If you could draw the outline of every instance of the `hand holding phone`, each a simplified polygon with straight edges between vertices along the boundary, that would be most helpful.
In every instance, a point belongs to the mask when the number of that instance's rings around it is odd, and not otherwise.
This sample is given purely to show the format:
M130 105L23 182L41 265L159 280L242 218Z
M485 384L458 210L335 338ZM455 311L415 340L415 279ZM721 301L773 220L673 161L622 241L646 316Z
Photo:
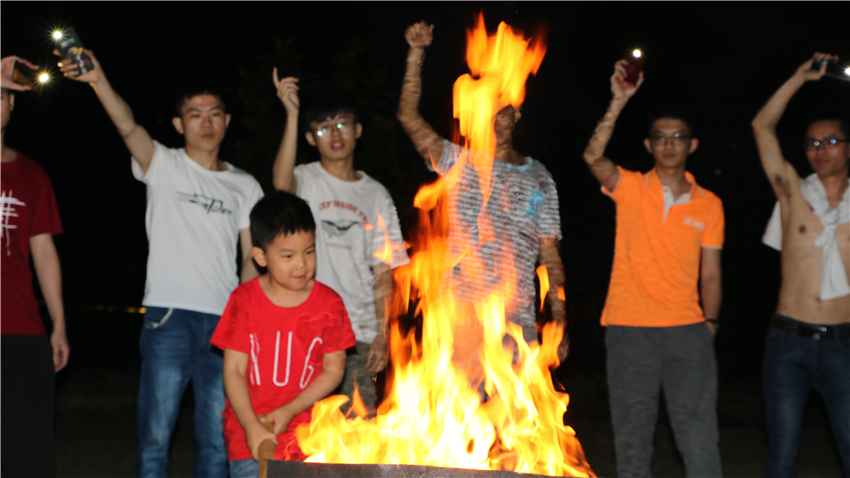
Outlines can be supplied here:
M837 59L828 60L812 61L811 71L820 72L822 65L826 64L826 70L825 75L830 77L847 81L850 81L850 67L842 67L839 63Z
M61 32L61 38L57 39L59 54L64 60L74 62L80 76L84 75L94 69L92 61L88 54L85 53L83 45L72 26Z
M37 86L39 83L37 70L19 61L15 61L12 76L12 81L23 86L27 86L31 88Z
M625 66L626 74L624 81L633 86L637 85L643 66L643 58L641 50L636 49L634 50L629 50L626 54L624 58L626 62Z

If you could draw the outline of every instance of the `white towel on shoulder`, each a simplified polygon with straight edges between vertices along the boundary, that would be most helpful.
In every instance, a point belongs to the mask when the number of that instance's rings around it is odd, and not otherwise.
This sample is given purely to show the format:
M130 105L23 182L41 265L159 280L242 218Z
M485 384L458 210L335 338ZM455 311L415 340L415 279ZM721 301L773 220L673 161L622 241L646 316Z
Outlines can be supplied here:
M821 300L829 300L850 294L850 285L835 235L835 230L839 225L850 222L850 179L839 206L834 208L830 207L826 191L816 174L812 174L801 181L801 188L804 198L819 218L823 227L823 232L815 239L815 245L822 248L822 278L820 296ZM763 243L777 250L781 250L782 240L782 230L780 205L777 201L763 238Z

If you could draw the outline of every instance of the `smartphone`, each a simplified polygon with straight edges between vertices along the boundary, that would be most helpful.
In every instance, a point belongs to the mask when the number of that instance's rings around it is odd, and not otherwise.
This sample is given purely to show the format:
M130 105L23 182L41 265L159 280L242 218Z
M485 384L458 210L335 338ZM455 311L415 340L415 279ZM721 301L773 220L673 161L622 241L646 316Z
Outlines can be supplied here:
M93 70L93 64L90 57L84 51L83 45L76 33L73 27L69 27L62 32L62 37L57 41L61 58L68 60L75 61L79 70L79 74L83 75Z
M838 60L824 60L820 62L816 61L812 63L811 70L816 71L820 71L821 65L826 64L826 71L825 76L829 76L835 78L850 81L850 67L846 68L841 66L838 62Z
M627 52L625 56L626 64L625 66L626 74L624 81L632 86L636 85L643 67L643 56L641 50L635 49Z
M37 78L38 76L38 70L29 68L28 66L17 61L15 61L13 71L12 79L14 82L24 86L28 86L32 88L36 87L39 83Z

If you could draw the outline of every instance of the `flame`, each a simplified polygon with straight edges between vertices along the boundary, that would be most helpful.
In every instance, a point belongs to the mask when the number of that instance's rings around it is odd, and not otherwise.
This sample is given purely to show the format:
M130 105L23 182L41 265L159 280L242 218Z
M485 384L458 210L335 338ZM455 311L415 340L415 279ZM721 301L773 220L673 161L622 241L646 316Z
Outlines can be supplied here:
M390 329L389 345L391 360L387 374L387 391L374 419L356 411L345 418L339 408L347 399L336 395L314 404L311 423L299 426L295 434L308 462L411 464L476 469L506 470L555 476L594 476L573 430L562 422L570 398L553 387L550 368L558 363L557 349L564 328L551 322L542 329L543 344L524 342L522 328L505 320L516 295L517 276L510 247L502 253L500 263L489 264L471 244L454 243L452 216L458 176L463 168L457 165L435 183L422 187L413 202L419 210L419 226L411 235L411 263L393 270L396 291L388 308L393 318L406 314L410 303L416 303L415 315L422 314L421 341L413 329L405 333L396 321ZM524 97L524 83L528 73L537 71L546 46L527 40L502 23L495 37L488 37L481 15L475 30L469 33L468 63L477 80L460 78L455 89L455 104L467 148L484 153L461 158L458 163L471 160L478 171L489 178L493 150L477 150L475 145L490 144L495 148L494 116L505 104L520 105ZM471 302L455 287L454 266L462 260L461 281L484 277L499 279L488 290L479 292ZM385 229L385 245L373 254L385 262L392 252L382 217L376 227ZM478 159L490 156L490 166ZM488 187L481 186L486 202ZM490 398L482 403L482 390Z
M540 265L536 270L539 279L540 287L540 298L541 302L540 309L543 312L545 304L545 299L548 293L549 289L549 281L548 270L545 265ZM562 289L560 285L558 289Z
M386 264L391 266L393 257L393 243L390 239L388 231L383 217L378 212L378 217L377 224L378 230L383 232L384 238L384 245L382 249L374 252L373 257L377 258Z

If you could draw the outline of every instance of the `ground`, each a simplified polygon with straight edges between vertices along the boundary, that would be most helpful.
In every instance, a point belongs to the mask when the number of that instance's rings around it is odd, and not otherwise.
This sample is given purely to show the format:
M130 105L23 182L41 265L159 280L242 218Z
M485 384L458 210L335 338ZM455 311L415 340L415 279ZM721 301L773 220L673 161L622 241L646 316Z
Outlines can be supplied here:
M135 404L139 373L138 335L141 325L141 315L94 313L69 315L68 330L72 351L68 368L58 375L56 427L58 451L58 475L62 477L127 477L135 475ZM614 450L607 405L607 393L604 378L604 355L601 350L600 331L587 333L583 342L576 336L570 361L557 376L571 396L566 420L576 431L590 464L599 476L614 476ZM725 477L762 477L765 443L759 382L750 378L725 379L722 366L720 400L718 406L721 429L721 449ZM818 399L814 396L809 402L800 460L800 477L838 478L841 474L826 415ZM185 398L174 436L169 468L169 477L190 477L194 457L191 391ZM683 466L675 450L671 431L662 412L655 436L655 452L652 468L653 476L660 478L684 476Z

